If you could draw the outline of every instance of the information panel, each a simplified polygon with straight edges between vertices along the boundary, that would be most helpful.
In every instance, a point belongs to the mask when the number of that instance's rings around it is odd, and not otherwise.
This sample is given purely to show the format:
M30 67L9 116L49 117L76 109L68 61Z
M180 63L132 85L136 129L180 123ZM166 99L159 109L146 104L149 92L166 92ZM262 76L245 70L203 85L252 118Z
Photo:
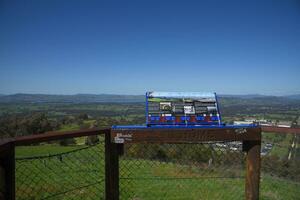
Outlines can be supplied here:
M163 125L221 125L221 118L219 110L218 105L217 97L215 93L188 92L187 92L146 92L146 115L147 117L146 122L148 126Z

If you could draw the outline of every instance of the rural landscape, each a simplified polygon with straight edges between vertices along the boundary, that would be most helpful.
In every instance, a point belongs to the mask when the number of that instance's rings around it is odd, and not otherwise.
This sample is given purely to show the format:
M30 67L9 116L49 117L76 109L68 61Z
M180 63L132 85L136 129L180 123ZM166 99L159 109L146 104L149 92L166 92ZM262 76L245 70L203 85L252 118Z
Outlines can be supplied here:
M0 0L0 200L190 200L300 200L300 6L300 0L253 0L249 1L231 0L162 0L116 0L112 1L98 0Z
M189 145L127 145L120 161L120 185L121 199L197 199L198 192L201 191L203 199L242 199L244 194L244 154L241 150L241 143L224 143L220 142ZM140 125L145 123L145 104L143 95L89 95L61 96L18 94L0 97L0 131L2 138L39 134L50 131L68 131L99 127L110 127L114 125ZM22 146L16 148L16 194L19 199L31 199L35 197L42 199L81 199L89 195L104 198L104 138L100 136L89 136L42 143L38 145ZM298 190L300 183L299 169L300 157L299 136L293 134L263 133L263 142L261 152L262 158L261 199L297 199L300 194ZM219 98L223 120L227 124L249 122L298 127L300 112L300 101L298 96L284 97L249 95L244 96L222 95Z

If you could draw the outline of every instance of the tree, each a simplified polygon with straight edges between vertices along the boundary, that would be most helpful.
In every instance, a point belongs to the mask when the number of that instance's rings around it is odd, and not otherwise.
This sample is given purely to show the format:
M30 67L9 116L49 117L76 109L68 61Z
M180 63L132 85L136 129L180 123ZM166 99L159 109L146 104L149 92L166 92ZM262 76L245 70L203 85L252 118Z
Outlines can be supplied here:
M1 137L12 137L25 135L38 134L43 133L48 131L52 131L58 128L59 124L56 120L50 120L46 114L47 113L29 113L31 114L23 115L10 115L2 116L0 119L0 131Z

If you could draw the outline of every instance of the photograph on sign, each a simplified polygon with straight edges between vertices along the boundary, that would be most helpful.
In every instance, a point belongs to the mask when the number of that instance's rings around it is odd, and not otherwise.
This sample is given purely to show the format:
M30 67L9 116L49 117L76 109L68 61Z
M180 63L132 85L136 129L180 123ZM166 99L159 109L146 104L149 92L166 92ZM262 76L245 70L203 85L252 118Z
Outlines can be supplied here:
M171 111L172 110L171 103L172 102L160 102L160 110L165 111Z
M195 114L195 111L194 106L184 106L184 113L187 114Z

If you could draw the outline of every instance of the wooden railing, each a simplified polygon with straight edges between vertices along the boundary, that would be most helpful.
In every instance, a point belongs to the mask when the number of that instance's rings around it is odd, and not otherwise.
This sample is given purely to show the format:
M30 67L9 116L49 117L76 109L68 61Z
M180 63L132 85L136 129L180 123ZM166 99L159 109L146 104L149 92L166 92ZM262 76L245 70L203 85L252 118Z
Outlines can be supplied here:
M243 144L243 149L246 153L246 169L245 192L245 196L247 200L259 199L260 166L261 131L268 132L300 133L300 129L275 127L253 127L251 128L238 129L236 128L223 128L179 129L153 129L149 128L145 129L120 129L100 128L63 132L49 132L43 134L19 137L12 139L8 139L0 141L0 183L1 188L0 199L4 199L11 200L15 199L15 147L18 146L71 138L105 134L105 197L112 200L119 199L119 155L122 153L124 144L129 143L157 143L161 144L166 143L186 143L193 142L222 141L241 141ZM115 142L117 137L122 139L123 135L124 143Z
M42 134L26 136L23 136L15 138L2 140L0 143L0 181L1 185L0 195L0 199L15 200L15 147L25 145L36 144L36 143L53 141L54 140L59 140L63 139L80 137L104 134L108 136L110 132L110 128L102 128L100 129L96 128L94 129L90 129L74 131L58 132L49 132ZM111 199L108 196L107 199Z
M296 134L300 134L300 128L292 128L286 127L270 126L261 126L262 132L270 132L283 133L290 134L288 133Z

